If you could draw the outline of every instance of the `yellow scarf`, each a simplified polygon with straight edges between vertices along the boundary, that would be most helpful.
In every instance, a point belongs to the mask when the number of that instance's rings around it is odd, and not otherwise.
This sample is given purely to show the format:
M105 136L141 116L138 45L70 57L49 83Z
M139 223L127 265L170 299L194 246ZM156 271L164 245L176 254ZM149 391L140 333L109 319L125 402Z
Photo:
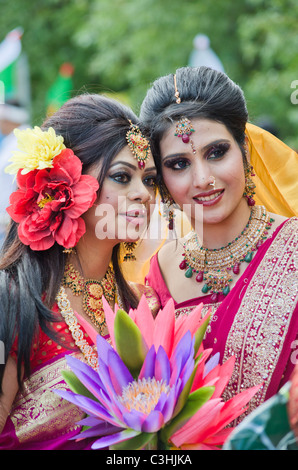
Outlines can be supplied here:
M277 138L268 132L254 125L248 123L246 127L246 132L249 142L249 146L251 157L251 163L254 169L255 176L253 177L256 187L254 198L257 204L263 205L271 212L288 217L298 216L298 154Z

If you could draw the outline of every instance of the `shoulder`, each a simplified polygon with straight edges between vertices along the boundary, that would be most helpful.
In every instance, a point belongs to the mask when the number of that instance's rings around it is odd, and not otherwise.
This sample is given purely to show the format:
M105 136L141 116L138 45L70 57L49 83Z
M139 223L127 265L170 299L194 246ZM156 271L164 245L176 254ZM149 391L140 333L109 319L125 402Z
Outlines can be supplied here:
M171 261L173 260L177 260L177 256L178 256L182 255L184 248L185 238L181 238L179 239L173 240L163 245L163 247L159 250L158 255L158 260L160 267L162 271L171 265Z
M272 223L272 227L273 231L279 228L281 232L286 231L293 231L294 233L298 231L298 217L295 216L290 218L285 217L277 214L271 213L269 213L269 216L275 221Z

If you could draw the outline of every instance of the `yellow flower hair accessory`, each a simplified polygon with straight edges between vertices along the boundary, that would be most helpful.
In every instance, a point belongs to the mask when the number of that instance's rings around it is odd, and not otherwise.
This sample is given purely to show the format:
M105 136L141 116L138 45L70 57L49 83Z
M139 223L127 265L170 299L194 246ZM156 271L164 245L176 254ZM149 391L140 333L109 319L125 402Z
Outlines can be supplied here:
M4 169L6 173L15 174L21 169L21 174L26 174L33 170L38 169L53 168L53 158L60 154L62 150L66 148L63 142L63 136L57 136L53 128L50 128L46 131L42 131L39 127L35 126L34 129L29 128L25 130L16 129L14 132L17 138L19 151L15 151L10 161L14 162Z

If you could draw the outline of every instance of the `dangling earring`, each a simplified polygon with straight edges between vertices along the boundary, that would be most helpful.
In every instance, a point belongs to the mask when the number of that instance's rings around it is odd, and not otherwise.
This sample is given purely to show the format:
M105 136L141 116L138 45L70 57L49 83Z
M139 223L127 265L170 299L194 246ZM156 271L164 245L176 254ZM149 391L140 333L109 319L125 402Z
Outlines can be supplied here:
M167 221L169 230L173 230L174 228L174 219L175 215L174 208L175 202L174 200L166 188L163 188L162 194L163 193L162 199L163 209L163 216Z
M252 179L252 176L255 176L252 165L247 162L247 159L245 162L245 189L243 195L247 200L247 202L249 206L253 206L255 205L255 201L253 197L255 195L255 191L256 186Z
M75 247L71 247L73 248L67 248L69 249L65 248L63 251L63 253L68 254L76 254L76 250Z
M136 258L133 252L135 249L137 245L137 242L124 242L123 244L126 251L126 252L123 258L123 262L132 261L136 261Z

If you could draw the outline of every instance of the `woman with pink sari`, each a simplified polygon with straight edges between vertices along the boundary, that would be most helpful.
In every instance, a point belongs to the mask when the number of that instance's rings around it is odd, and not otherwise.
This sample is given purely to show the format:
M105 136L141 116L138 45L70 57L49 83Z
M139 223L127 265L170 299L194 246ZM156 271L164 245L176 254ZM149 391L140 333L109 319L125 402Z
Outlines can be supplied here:
M86 94L73 98L46 120L41 128L28 129L18 133L19 151L12 158L12 162L7 171L17 174L18 189L10 197L10 205L7 210L12 219L0 262L0 341L5 353L0 365L0 449L36 450L71 449L89 449L92 442L69 440L80 432L81 427L78 423L83 416L81 410L52 392L67 388L60 372L67 368L66 356L71 354L85 361L93 367L97 368L97 356L94 345L83 326L87 321L103 337L108 336L102 300L103 295L112 307L116 303L126 309L137 306L140 296L145 293L153 312L159 306L152 290L126 281L122 273L121 262L132 257L132 248L147 226L150 201L154 200L156 171L148 141L142 136L137 119L130 109L113 100L103 96Z
M170 233L175 232L175 211L177 207L185 212L192 229L187 235L164 244L157 254L152 257L146 284L154 288L163 307L170 297L174 298L177 316L186 315L198 304L203 303L203 315L211 312L211 320L204 341L204 347L219 353L223 363L233 354L236 359L234 372L225 393L227 399L244 389L259 384L263 384L251 402L247 414L277 392L289 378L295 364L298 330L298 250L298 187L297 178L298 158L296 153L270 134L248 123L247 107L242 90L224 74L206 67L192 68L177 69L176 74L158 78L148 91L141 108L140 119L147 129L159 177L159 186Z

